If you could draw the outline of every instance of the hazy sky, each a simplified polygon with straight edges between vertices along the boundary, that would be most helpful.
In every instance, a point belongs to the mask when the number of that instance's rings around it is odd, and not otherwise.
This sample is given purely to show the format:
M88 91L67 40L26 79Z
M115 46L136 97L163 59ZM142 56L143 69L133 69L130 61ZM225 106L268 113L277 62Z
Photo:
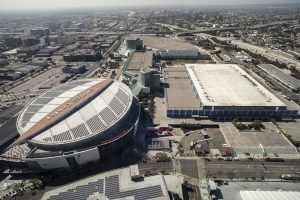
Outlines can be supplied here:
M177 5L181 4L188 5L194 4L205 5L216 5L239 4L254 4L261 3L265 4L270 3L300 3L300 0L0 0L0 10L16 10L39 9L44 9L67 8L90 7L110 6L114 6L147 5Z

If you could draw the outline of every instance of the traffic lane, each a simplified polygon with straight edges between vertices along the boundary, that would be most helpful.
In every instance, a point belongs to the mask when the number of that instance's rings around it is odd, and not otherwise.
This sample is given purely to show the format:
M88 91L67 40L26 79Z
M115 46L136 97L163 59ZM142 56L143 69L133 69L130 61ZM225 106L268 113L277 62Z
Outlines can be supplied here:
M152 173L159 173L163 171L166 172L173 172L173 163L171 162L148 162L144 163L138 164L138 169L139 167L140 174L144 174L148 171Z
M206 162L205 168L207 177L211 177L234 178L251 178L249 177L262 178L260 177L278 179L283 174L297 173L300 172L300 167L299 163L271 162L244 162L224 161L223 163L219 162Z

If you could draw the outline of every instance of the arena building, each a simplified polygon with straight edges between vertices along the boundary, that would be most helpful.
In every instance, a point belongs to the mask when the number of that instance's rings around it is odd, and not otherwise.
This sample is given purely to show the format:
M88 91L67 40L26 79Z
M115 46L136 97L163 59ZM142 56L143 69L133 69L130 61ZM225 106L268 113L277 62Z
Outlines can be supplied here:
M82 79L65 84L50 90L29 103L22 111L19 116L17 122L17 127L20 137L9 146L7 151L2 154L0 162L7 165L21 166L42 169L64 168L67 167L75 168L82 164L98 160L105 154L116 151L124 147L135 133L138 125L140 109L138 99L132 95L130 90L125 84L111 80L99 79Z
M235 118L246 120L252 120L256 119L269 120L272 118L279 119L293 119L298 115L298 111L290 108L273 94L265 88L253 78L238 66L233 64L188 64L183 67L179 67L171 69L167 69L164 74L166 85L168 85L165 90L167 101L167 115L170 117L177 117L184 118L188 117L205 118L209 118L215 120L231 120Z

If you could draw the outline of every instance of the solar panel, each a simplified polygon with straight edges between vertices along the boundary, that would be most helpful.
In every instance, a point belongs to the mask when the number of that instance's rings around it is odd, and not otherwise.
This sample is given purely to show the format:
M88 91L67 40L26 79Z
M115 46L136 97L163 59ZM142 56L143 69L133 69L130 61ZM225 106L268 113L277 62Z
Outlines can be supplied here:
M32 118L35 113L25 112L22 119L22 122L29 122L31 118Z
M94 116L86 122L93 133L98 132L101 130L102 130L106 127L105 126L98 116L97 114L96 116Z
M108 125L114 122L117 118L113 112L107 107L106 108L102 110L99 114L100 116L107 125Z
M52 91L48 92L45 94L41 96L43 97L56 97L64 93L66 91Z
M110 102L109 106L117 115L121 115L123 112L125 108L125 107L122 103L121 104L119 100L116 99L118 98L112 98L114 99Z
M74 189L70 189L64 192L62 192L57 195L52 196L48 199L51 200L62 200L60 199L67 200L86 200L88 197L96 192L103 193L104 189L103 190L104 184L104 180L102 179L97 180L99 181L88 183L87 185L83 185L75 187Z
M129 103L128 95L123 91L124 90L119 89L116 95L121 101L122 102L126 105L130 104Z
M43 104L43 105L47 104L55 98L41 98L43 97L37 99L31 104Z
M26 112L37 112L44 106L42 105L29 105L27 108Z
M76 127L71 129L71 131L73 134L73 135L76 139L81 137L85 137L85 136L89 135L89 131L88 130L84 124L81 124Z
M72 140L72 135L71 137L70 131L65 131L57 135L53 135L53 140L56 141L63 141Z
M105 196L110 199L117 199L129 197L134 197L135 200L140 200L153 199L164 196L160 185L152 186L138 189L128 190L129 191L120 192L119 179L118 174L113 176L107 177L105 179ZM57 195L49 197L49 200L59 200L64 199L62 200L87 199L91 195L96 192L103 193L104 191L104 181L102 178L97 181L88 183L88 184L75 187L74 189L70 189L65 192L62 192Z
M51 137L47 137L43 139L43 141L48 142L52 142L52 138Z

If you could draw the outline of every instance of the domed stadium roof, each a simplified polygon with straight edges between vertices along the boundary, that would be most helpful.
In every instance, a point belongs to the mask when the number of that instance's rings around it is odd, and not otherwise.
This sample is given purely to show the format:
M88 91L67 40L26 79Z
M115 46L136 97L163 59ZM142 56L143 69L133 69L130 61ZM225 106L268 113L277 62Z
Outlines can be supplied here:
M27 140L34 144L52 145L75 144L91 138L96 135L101 134L115 125L124 117L130 108L133 98L131 91L125 84L111 80L101 79L81 79L60 86L50 90L40 96L28 104L23 110L19 116L17 123L17 128L21 136L14 144L21 143Z

